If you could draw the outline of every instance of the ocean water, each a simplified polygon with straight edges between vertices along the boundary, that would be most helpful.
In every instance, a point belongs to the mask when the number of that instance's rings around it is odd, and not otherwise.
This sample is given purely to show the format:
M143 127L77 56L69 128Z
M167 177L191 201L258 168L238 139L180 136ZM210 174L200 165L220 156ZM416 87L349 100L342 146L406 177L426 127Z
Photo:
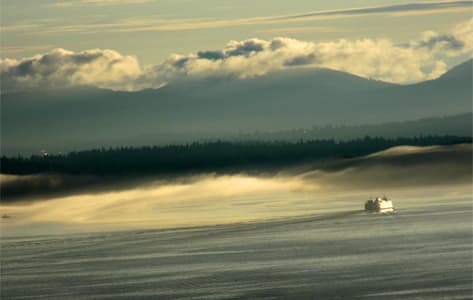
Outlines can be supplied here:
M472 299L472 206L471 192L457 194L447 187L442 193L432 190L432 195L414 199L409 199L409 193L397 193L396 213L387 215L369 214L362 211L363 201L352 199L349 205L339 205L333 210L325 210L319 213L309 210L310 200L306 196L297 209L297 200L287 198L288 210L296 209L298 214L235 223L175 228L150 228L49 235L18 236L4 235L1 240L1 299L275 299ZM306 208L308 213L301 212L301 207Z

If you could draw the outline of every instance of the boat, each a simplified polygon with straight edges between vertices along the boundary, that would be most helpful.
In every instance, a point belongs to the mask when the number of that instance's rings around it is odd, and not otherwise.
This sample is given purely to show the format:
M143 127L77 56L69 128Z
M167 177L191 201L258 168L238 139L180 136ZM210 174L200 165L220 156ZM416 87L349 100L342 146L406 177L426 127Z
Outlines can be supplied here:
M391 200L390 200L385 196L378 196L373 200L371 199L365 202L365 211L370 212L385 213L394 212L394 208Z

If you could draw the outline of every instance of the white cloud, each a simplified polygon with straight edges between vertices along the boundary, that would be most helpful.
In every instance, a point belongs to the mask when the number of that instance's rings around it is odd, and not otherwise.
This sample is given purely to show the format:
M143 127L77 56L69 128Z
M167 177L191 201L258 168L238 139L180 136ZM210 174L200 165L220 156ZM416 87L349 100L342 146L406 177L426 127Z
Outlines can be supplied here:
M0 60L0 65L2 88L3 91L21 90L26 88L45 87L63 87L81 85L97 85L95 86L126 90L132 88L129 84L130 80L135 78L141 74L141 69L135 57L129 56L125 56L113 50L106 50L96 49L77 52L68 51L60 48L57 48L45 54L19 60L13 59L4 59Z
M440 34L433 32L424 33L419 40L399 45L388 39L368 39L348 40L344 39L325 42L310 42L287 38L275 38L271 40L250 39L245 41L230 41L223 50L201 51L187 55L172 55L161 64L147 69L143 76L142 82L151 82L159 86L167 82L187 78L223 77L244 78L259 76L275 70L301 66L321 67L344 71L364 77L369 77L380 80L398 83L409 83L438 77L447 70L446 58L468 54L473 50L473 21L470 20L455 27L453 31L447 34Z
M62 49L56 49L45 54L19 60L9 59L0 60L0 66L3 91L18 90L34 87L58 87L91 84L100 87L122 90L133 90L145 88L157 88L174 81L215 77L241 79L264 75L272 71L303 66L329 68L389 82L407 83L436 78L447 70L447 58L460 56L471 55L473 48L473 20L457 25L450 33L426 32L417 40L402 44L396 44L388 39L376 39L340 40L324 42L312 42L280 37L271 40L251 39L243 41L231 41L222 50L200 51L186 55L173 54L160 64L151 66L141 67L135 57L123 55L115 51L98 49L79 52L73 52Z

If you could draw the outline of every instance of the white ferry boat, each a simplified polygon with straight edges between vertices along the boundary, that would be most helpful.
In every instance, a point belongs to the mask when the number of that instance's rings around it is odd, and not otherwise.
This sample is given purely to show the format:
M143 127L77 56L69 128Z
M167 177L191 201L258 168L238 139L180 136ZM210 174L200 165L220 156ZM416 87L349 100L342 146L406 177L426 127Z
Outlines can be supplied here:
M371 199L365 202L365 211L369 212L373 212L384 213L394 212L394 208L391 200L384 196L383 197L377 196L374 201Z

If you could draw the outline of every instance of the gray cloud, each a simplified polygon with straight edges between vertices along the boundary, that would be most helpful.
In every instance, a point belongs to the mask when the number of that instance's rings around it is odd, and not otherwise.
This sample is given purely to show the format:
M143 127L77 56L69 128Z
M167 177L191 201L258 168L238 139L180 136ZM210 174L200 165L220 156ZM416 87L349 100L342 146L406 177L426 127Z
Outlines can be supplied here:
M221 51L217 50L215 51L199 51L197 54L198 57L202 59L217 60L225 58L225 54Z
M310 53L306 55L302 55L291 58L285 61L284 64L286 66L294 66L307 65L315 63L316 59L316 57L314 53Z
M263 51L265 45L260 41L256 39L252 39L241 42L236 42L230 43L228 48L226 49L225 53L227 57L232 56L243 56L248 57L253 53L255 53Z
M419 3L403 4L383 6L373 7L358 8L324 11L320 11L301 14L278 17L279 20L285 20L328 16L353 16L357 15L380 14L398 13L407 12L420 12L441 10L466 7L471 7L473 1L440 1L442 2Z
M418 45L420 47L426 47L432 49L439 45L439 44L443 44L447 47L452 50L461 50L465 45L465 43L460 40L458 40L455 36L451 35L436 35L428 38L419 42Z
M199 51L196 56L201 59L218 60L225 59L234 56L250 57L251 55L265 50L266 45L267 46L265 41L257 39L251 39L243 41L231 41L224 50ZM276 49L272 47L271 49Z

